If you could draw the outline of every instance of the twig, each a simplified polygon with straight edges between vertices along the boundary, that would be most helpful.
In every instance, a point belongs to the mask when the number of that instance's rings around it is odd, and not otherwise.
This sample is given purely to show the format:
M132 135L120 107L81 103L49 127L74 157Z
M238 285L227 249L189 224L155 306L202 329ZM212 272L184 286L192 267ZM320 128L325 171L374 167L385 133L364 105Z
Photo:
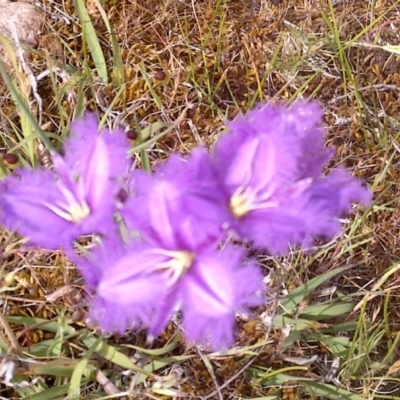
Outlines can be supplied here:
M117 389L117 388L104 374L101 370L98 370L96 374L96 379L98 383L102 386L107 395L113 395L122 393Z
M212 393L218 395L219 400L223 400L223 395L222 397L221 389L218 385L218 382L216 381L215 374L214 375L213 371L208 371L216 388L216 390ZM205 357L199 349L198 352L198 353L200 357L207 368L208 363Z
M393 90L400 91L400 86L389 84L372 84L374 85L365 86L357 89L358 92L361 92L369 90L378 90L376 91ZM346 94L339 96L336 97L328 101L328 104L331 104L351 96L355 94L355 90Z
M42 124L43 102L40 96L37 91L37 81L32 71L27 64L24 57L24 51L22 48L18 35L18 34L15 22L12 25L12 32L16 47L17 51L22 67L24 71L28 76L34 98L35 98L38 105L38 125L41 126Z
M252 357L240 370L220 386L218 390L220 391L227 386L233 381L247 369L254 361L256 357ZM215 396L218 392L217 390L215 391L214 391L208 395L202 398L201 400L207 400Z
M14 351L14 352L18 354L22 354L22 352L18 342L7 320L4 315L0 312L0 324L2 325L5 332L11 344L11 346L8 352Z

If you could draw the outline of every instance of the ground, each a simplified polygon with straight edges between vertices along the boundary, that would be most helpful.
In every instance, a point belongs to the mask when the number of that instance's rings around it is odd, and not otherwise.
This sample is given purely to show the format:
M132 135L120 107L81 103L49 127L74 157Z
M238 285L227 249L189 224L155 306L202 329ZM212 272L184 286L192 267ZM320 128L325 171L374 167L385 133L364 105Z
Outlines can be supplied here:
M344 218L345 233L330 243L322 243L312 254L294 250L288 257L276 258L257 253L271 289L271 300L248 320L238 317L237 346L227 352L211 353L187 344L174 323L149 346L143 333L132 332L124 336L100 337L95 326L87 326L81 278L62 252L25 251L17 234L1 231L2 279L2 307L0 339L4 365L15 365L13 388L4 376L0 397L20 399L184 398L213 399L400 399L400 329L398 304L400 259L399 232L400 157L399 138L400 104L398 97L400 90L399 1L318 0L119 0L40 1L35 5L44 19L36 47L22 54L8 46L8 62L2 67L0 140L5 161L13 153L22 164L49 165L45 143L29 135L42 130L56 147L60 147L70 122L85 109L96 110L110 128L122 128L130 134L137 149L132 160L140 167L144 151L139 139L147 139L147 161L152 166L174 152L188 153L198 144L211 148L228 121L259 102L292 101L303 97L319 101L324 108L327 145L336 146L336 156L329 168L342 164L374 190L374 205L368 209L356 208L354 215ZM11 166L4 161L1 175L10 173ZM161 134L167 125L173 128Z

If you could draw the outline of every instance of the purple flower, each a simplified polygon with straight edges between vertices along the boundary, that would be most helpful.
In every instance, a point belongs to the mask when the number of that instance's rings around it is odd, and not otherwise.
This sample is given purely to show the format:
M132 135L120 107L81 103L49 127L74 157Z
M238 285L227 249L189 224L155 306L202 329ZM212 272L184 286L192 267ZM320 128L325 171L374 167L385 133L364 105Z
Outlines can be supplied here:
M153 183L147 182L146 206L141 209L144 219L148 218L151 229L146 225L148 233L140 244L127 248L125 253L113 250L119 247L113 242L104 244L104 248L98 251L94 262L78 265L91 287L95 287L96 294L91 313L103 329L110 330L116 329L121 332L128 328L138 325L137 320L154 336L159 334L166 326L174 311L178 309L182 311L183 319L182 326L188 340L215 349L226 347L233 343L233 332L236 311L246 312L249 307L260 305L263 301L262 275L254 264L241 264L243 251L227 244L223 249L218 249L209 241L207 236L198 231L198 227L180 206L182 202L173 186L164 181L154 178ZM203 203L203 212L207 211Z
M218 243L224 236L223 225L229 217L229 213L224 208L225 193L221 191L214 166L209 154L203 149L197 149L186 160L178 155L172 155L168 161L158 166L153 174L137 171L132 174L131 191L131 196L123 208L122 213L129 230L139 230L146 239L172 247L181 245L177 241L186 241L195 240L195 243L210 244ZM161 232L157 229L161 224L164 228ZM171 233L174 229L180 231L175 235ZM168 228L169 234L164 234ZM178 236L182 234L182 240ZM169 218L174 218L173 222Z
M240 264L243 256L242 251L227 245L222 251L205 251L199 252L193 262L192 267L187 274L176 287L176 297L182 300L183 328L189 341L206 345L209 344L212 349L217 350L228 347L234 343L233 331L235 326L234 312L247 313L249 308L261 305L263 300L261 295L263 291L262 279L263 277L258 267L254 263Z
M117 332L122 334L128 329L150 326L154 319L155 312L163 306L167 293L165 277L155 269L155 265L163 263L165 258L161 255L147 253L146 247L135 242L130 243L128 248L117 235L108 239L100 246L85 257L81 257L71 254L70 259L77 264L79 270L84 279L88 290L95 293L91 302L90 318L99 324L102 329L107 332Z
M127 169L127 152L129 145L122 131L112 134L106 130L98 132L96 116L89 114L83 119L76 121L71 128L75 135L68 139L65 147L66 153L65 158L53 153L53 170L23 168L16 171L15 175L7 177L1 184L2 195L0 200L1 212L1 223L7 228L18 232L29 239L29 243L51 249L62 247L69 247L78 236L95 233L105 233L109 230L115 230L113 216L116 209L115 196L120 186L118 179Z
M345 212L351 211L351 202L360 202L367 206L371 200L371 193L356 180L347 175L343 170L333 172L324 177L322 173L325 165L332 157L333 149L324 149L324 132L321 126L322 110L316 103L298 102L288 107L264 105L258 107L229 124L230 132L222 137L217 143L214 156L221 186L225 192L226 198L225 202L231 214L230 226L242 239L251 240L255 246L266 248L273 254L281 254L287 252L290 245L310 246L318 236L330 238L340 231L339 217Z

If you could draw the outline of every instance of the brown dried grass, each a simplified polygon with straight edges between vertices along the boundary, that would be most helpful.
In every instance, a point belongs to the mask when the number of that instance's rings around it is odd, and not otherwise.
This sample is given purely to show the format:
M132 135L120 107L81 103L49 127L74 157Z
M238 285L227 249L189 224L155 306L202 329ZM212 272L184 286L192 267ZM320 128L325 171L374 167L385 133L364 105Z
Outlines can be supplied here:
M314 262L308 270L298 270L299 261L288 258L288 288L294 288L322 272L338 266L357 265L336 283L344 293L352 293L370 289L383 274L400 259L398 224L400 220L398 203L400 178L398 142L400 73L398 56L382 50L350 45L340 54L337 39L326 21L336 20L341 45L348 43L362 31L370 26L357 42L397 45L400 24L394 0L376 1L373 8L368 3L355 0L340 1L331 9L328 2L311 0L259 1L203 1L111 0L103 4L121 49L126 84L121 97L114 108L126 128L134 129L160 119L170 122L175 120L188 103L193 105L178 129L156 144L152 160L175 151L187 152L200 143L210 146L224 126L224 121L249 108L257 101L274 101L304 95L319 99L325 108L328 142L337 148L336 162L341 162L374 187L377 207L361 229L369 241L339 256L346 244L338 240L337 247ZM4 271L20 270L14 277L19 287L6 299L7 313L56 318L55 306L71 316L75 311L74 302L58 297L56 304L46 301L46 295L72 284L76 278L61 254L23 253L15 245L3 253ZM177 374L181 390L189 397L232 399L268 395L267 391L246 376L243 367L249 359L242 357L227 357L213 360L214 379L199 356L182 364ZM66 64L80 70L82 53L81 28L77 22L72 0L62 2L43 0L43 8L46 12L47 31L41 37L32 68L38 73L51 63L63 68ZM59 115L51 84L44 82L38 88L45 105L43 122L47 129L58 133ZM397 272L380 289L390 293L387 311L391 332L399 332L398 283L400 277ZM273 330L268 337L272 342L253 362L264 367L279 368L288 365L276 350L281 340L281 333ZM99 102L107 107L115 96L116 89L112 81L107 87L99 82L94 93L88 83L84 88L88 106L97 110ZM243 346L264 341L267 331L261 323L248 321L239 323L238 344ZM110 56L110 40L94 2L90 1L87 6L106 55ZM378 296L368 304L365 319L375 324L383 320L383 297ZM291 356L304 357L324 353L324 347L312 348L302 342L290 349ZM152 88L162 102L162 109L158 107L143 75L141 64L145 66ZM289 387L282 392L283 399L298 399L297 388ZM13 102L3 98L3 113L13 118ZM30 341L39 341L45 338L40 330L28 334ZM74 106L64 99L63 106L71 120L74 113ZM27 342L27 332L20 334L19 328L14 331L22 346ZM176 352L189 355L196 351L181 344ZM153 75L162 69L167 78L159 82ZM173 330L171 326L157 344L165 343ZM3 243L15 243L15 239L3 233ZM371 380L371 387L356 390L364 394L375 389ZM320 371L310 370L304 376L321 376ZM134 336L140 345L144 338Z

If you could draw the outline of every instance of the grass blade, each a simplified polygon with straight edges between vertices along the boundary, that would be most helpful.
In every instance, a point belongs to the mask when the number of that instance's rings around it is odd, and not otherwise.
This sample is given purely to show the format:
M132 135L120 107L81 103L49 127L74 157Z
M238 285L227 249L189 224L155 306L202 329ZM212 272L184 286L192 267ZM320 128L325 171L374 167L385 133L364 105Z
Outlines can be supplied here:
M73 0L80 20L81 21L83 34L84 39L87 43L97 71L98 76L101 78L104 84L108 84L108 78L106 62L97 35L90 18L86 8L83 0Z

